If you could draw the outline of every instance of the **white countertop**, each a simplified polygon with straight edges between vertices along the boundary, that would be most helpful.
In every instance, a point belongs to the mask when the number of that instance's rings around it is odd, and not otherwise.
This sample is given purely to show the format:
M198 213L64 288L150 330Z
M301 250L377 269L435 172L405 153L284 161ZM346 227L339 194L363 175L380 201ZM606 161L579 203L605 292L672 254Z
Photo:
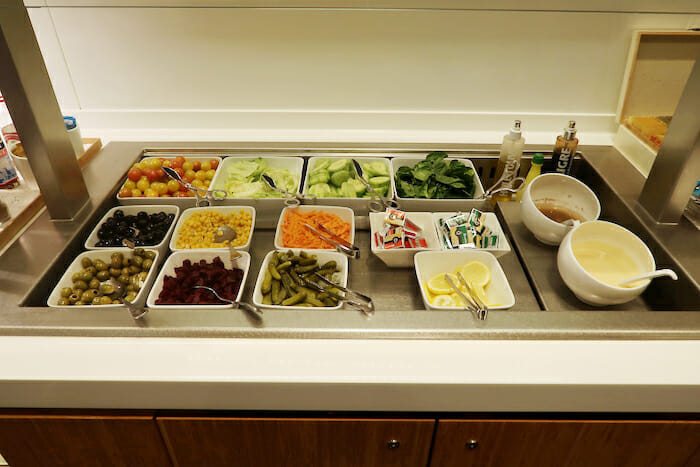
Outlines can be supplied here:
M229 339L31 337L0 337L0 407L111 408L417 411L700 412L700 341L471 341Z

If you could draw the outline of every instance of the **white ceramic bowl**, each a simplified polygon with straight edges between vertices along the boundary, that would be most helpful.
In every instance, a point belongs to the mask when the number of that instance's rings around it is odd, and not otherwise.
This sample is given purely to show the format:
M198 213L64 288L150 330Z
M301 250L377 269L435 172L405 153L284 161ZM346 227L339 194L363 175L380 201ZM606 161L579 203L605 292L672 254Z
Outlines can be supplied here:
M82 253L76 257L66 270L47 300L47 306L52 307L79 309L108 309L125 308L124 304L96 305L72 305L65 307L58 305L58 301L61 297L61 289L65 287L72 287L72 275L84 269L81 264L82 259L87 257L93 261L99 259L109 264L111 260L111 254L117 252L123 253L125 257L133 254L131 249L126 248L113 248L88 251ZM137 306L144 306L148 292L155 278L162 255L156 249L145 248L145 250L150 250L156 252L156 257L153 261L153 265L149 271L143 286L137 295L133 303Z
M261 290L263 280L267 269L274 251L270 251L264 258L257 279L253 296L253 304L260 308L290 310L337 310L343 307L342 301L336 307L312 307L292 306L268 305L262 303L263 297ZM334 282L344 287L347 287L348 275L348 257L341 253L324 250L296 249L292 249L297 255L300 251L304 251L311 255L315 255L320 264L330 261L336 261L339 271L333 278ZM288 251L287 249L275 251Z
M579 242L590 241L600 241L614 245L629 256L637 265L639 269L638 274L654 271L656 267L652 253L643 241L630 231L616 224L604 221L591 221L576 226L565 236L559 248L557 256L557 264L559 272L564 282L581 301L593 306L620 304L632 300L642 293L650 283L649 279L640 282L634 287L622 287L609 285L597 279L583 268L574 254L572 246Z
M84 245L87 250L101 250L107 248L115 248L113 247L100 247L96 246L99 239L97 234L101 225L114 215L117 210L122 210L125 215L135 215L142 210L148 214L162 212L169 214L174 214L175 216L162 241L156 245L148 246L142 248L154 249L158 250L161 254L167 253L168 244L177 222L180 211L179 206L169 205L143 205L135 206L118 206L111 209L102 217L86 240Z
M577 179L566 175L555 173L548 173L537 177L525 188L521 202L521 214L523 222L540 242L550 245L558 245L572 226L556 222L543 214L537 207L536 203L545 203L549 205L562 208L579 215L585 222L598 219L601 209L599 201L591 189Z
M346 207L332 206L325 206L304 205L296 207L288 207L284 208L279 217L277 225L276 232L274 239L274 247L277 249L289 249L289 247L284 246L282 242L282 226L285 215L290 210L296 209L303 213L314 211L334 214L338 216L341 220L350 224L350 237L349 242L354 244L355 234L355 217L352 209ZM327 250L335 250L334 246L328 244L328 248L318 249L307 248L312 251Z
M499 246L479 249L476 250L486 251L492 253L494 256L499 257L511 251L507 238L501 227L496 214L492 212L485 212L486 217L485 222L486 227L498 236L498 245ZM454 249L450 248L445 244L441 233L440 222L443 219L456 215L458 212L442 212L440 213L433 213L434 223L437 235L441 248L444 250L454 251Z
M255 208L257 213L259 228L273 228L276 224L279 214L285 206L285 202L284 198L238 198L228 197L225 199L216 201L216 204L229 205L237 205L244 204ZM304 163L304 159L300 157L290 156L260 156L270 167L287 169L298 178L297 185L293 191L299 193L301 186ZM238 155L234 156L225 157L210 186L214 189L218 189L225 190L226 181L228 177L228 167L237 161L244 160L253 160L258 158L254 155Z
M477 260L482 262L491 270L491 279L485 288L490 310L498 310L511 308L515 303L515 298L505 274L500 264L494 255L485 251L471 250L457 250L422 252L415 255L415 269L422 298L426 309L445 310L463 310L463 307L441 307L430 304L423 284L436 275L444 273L451 273L471 261Z
M242 210L251 214L252 217L251 230L246 243L242 246L234 248L241 251L249 251L253 235L256 222L256 210L249 206L208 206L210 207L191 208L184 210L180 216L174 229L169 245L170 251L188 251L205 250L228 251L228 247L195 249L177 248L177 243L180 230L184 224L194 213L199 212L213 211L228 215L232 213L237 213Z
M380 161L386 164L388 176L390 177L390 186L386 198L393 198L394 194L394 178L392 175L392 171L390 159L383 157L368 157L370 154L354 153L347 154L332 154L316 156L309 158L303 185L303 193L307 194L309 186L308 185L309 172L313 170L319 159L350 159L355 158L359 163ZM371 197L361 198L331 197L327 198L316 198L303 202L309 205L323 205L342 206L350 208L359 216L366 216L369 211L368 202L372 199Z
M148 295L147 304L148 308L157 309L181 309L190 310L195 309L199 310L204 309L226 309L232 306L228 304L223 305L205 304L189 304L179 305L169 304L158 305L155 303L159 296L163 288L165 275L175 277L175 268L182 266L184 260L189 260L193 263L203 260L210 262L219 257L227 269L238 268L243 270L243 276L240 288L236 297L236 301L240 301L245 287L250 266L251 258L249 254L245 251L241 252L241 256L233 264L227 251L209 250L189 250L174 252L168 257L156 279L153 287L151 291Z
M23 157L17 156L14 152L15 147L20 143L17 141L8 141L8 151L10 154L13 164L20 175L24 184L30 189L37 190L38 186L34 175L27 157Z
M420 251L440 250L441 246L433 225L433 217L431 212L407 212L407 218L414 223L423 229L422 233L427 243L427 247L409 248L402 248L384 249L381 245L377 245L375 233L381 233L384 226L385 213L369 213L370 225L370 235L371 251L383 262L389 267L396 268L409 268L413 266L414 255Z
M398 196L398 190L395 179L398 169L403 166L413 167L419 162L425 160L425 156L421 157L410 156L412 157L402 156L391 159L394 187L394 193L395 199L400 203L400 209L407 211L464 211L485 206L485 200L469 199L437 199L403 198ZM463 163L467 167L474 169L474 178L475 188L473 198L479 198L484 192L479 176L471 161L467 158L455 157L446 157L445 161L457 160Z
M183 209L196 206L196 197L156 197L152 198L144 197L122 197L117 195L118 202L123 205L138 205L142 204L157 205L175 205ZM198 161L202 162L214 159L219 160L219 165L213 178L210 184L210 188L214 186L214 181L222 165L220 157L208 156L190 156L185 156L188 161ZM174 159L178 155L173 155L169 154L165 159ZM157 157L145 157L138 162L149 160ZM126 175L120 186L126 181Z

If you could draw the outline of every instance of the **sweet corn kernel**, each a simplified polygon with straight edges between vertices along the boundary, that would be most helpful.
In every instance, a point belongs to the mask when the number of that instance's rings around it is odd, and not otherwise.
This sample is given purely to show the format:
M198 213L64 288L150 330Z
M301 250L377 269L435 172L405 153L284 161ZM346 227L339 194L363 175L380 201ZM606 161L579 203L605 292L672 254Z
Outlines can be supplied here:
M216 230L223 225L227 225L237 232L237 237L232 243L234 247L243 247L247 242L251 234L252 222L252 215L242 209L237 213L233 212L227 215L217 211L208 210L193 213L183 224L177 232L176 248L181 249L210 248L221 248L227 246L229 242L217 243L213 241Z

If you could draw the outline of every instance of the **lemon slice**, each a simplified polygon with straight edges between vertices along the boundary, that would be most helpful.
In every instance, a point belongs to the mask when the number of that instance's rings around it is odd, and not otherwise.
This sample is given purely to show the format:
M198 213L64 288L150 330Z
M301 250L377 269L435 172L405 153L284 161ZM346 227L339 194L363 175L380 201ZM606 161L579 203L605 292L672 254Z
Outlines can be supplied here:
M463 301L459 295L455 293L454 293L450 295L456 307L462 306L466 306L465 305Z
M485 292L484 288L476 284L472 283L470 283L472 289L477 296L482 302L488 306L489 304L486 292Z
M422 284L421 284L425 292L428 302L432 304L433 300L435 297L436 296L432 293L430 291L428 287L426 282L422 282Z
M450 285L445 279L445 274L443 273L433 276L427 283L427 287L430 292L436 295L447 295L452 294L453 290ZM453 274L448 274L455 284L459 283L457 277Z
M467 263L459 270L466 281L470 283L470 285L476 285L482 288L486 286L491 281L491 270L483 262L475 260Z
M456 305L451 295L439 295L434 298L434 299L432 303L434 306L447 307L452 307L456 306Z

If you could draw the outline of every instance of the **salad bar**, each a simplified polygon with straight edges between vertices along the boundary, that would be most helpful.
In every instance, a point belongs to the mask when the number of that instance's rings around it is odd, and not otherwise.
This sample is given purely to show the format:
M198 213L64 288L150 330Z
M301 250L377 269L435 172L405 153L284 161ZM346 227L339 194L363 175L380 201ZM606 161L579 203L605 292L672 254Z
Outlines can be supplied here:
M48 223L61 236L57 252L17 307L0 314L0 329L9 334L35 333L89 335L250 336L485 338L588 338L596 336L635 338L653 331L666 338L700 332L700 316L696 313L698 293L694 277L645 236L657 262L678 271L679 281L661 279L646 283L633 298L615 305L593 303L567 282L567 273L557 269L557 248L544 245L522 216L521 203L514 201L495 202L484 196L484 187L492 187L498 158L487 150L355 149L320 150L195 148L141 147L136 143L113 143L100 154L103 158L132 149L135 159L125 161L121 177L105 185L108 174L95 171L92 186L108 186L85 216L67 225ZM587 158L576 157L569 178L593 189L603 208L599 214L643 235L624 201ZM521 174L527 173L532 154L522 158ZM596 224L596 217L583 210L581 216ZM670 301L660 294L677 291ZM171 168L180 178L168 177Z

